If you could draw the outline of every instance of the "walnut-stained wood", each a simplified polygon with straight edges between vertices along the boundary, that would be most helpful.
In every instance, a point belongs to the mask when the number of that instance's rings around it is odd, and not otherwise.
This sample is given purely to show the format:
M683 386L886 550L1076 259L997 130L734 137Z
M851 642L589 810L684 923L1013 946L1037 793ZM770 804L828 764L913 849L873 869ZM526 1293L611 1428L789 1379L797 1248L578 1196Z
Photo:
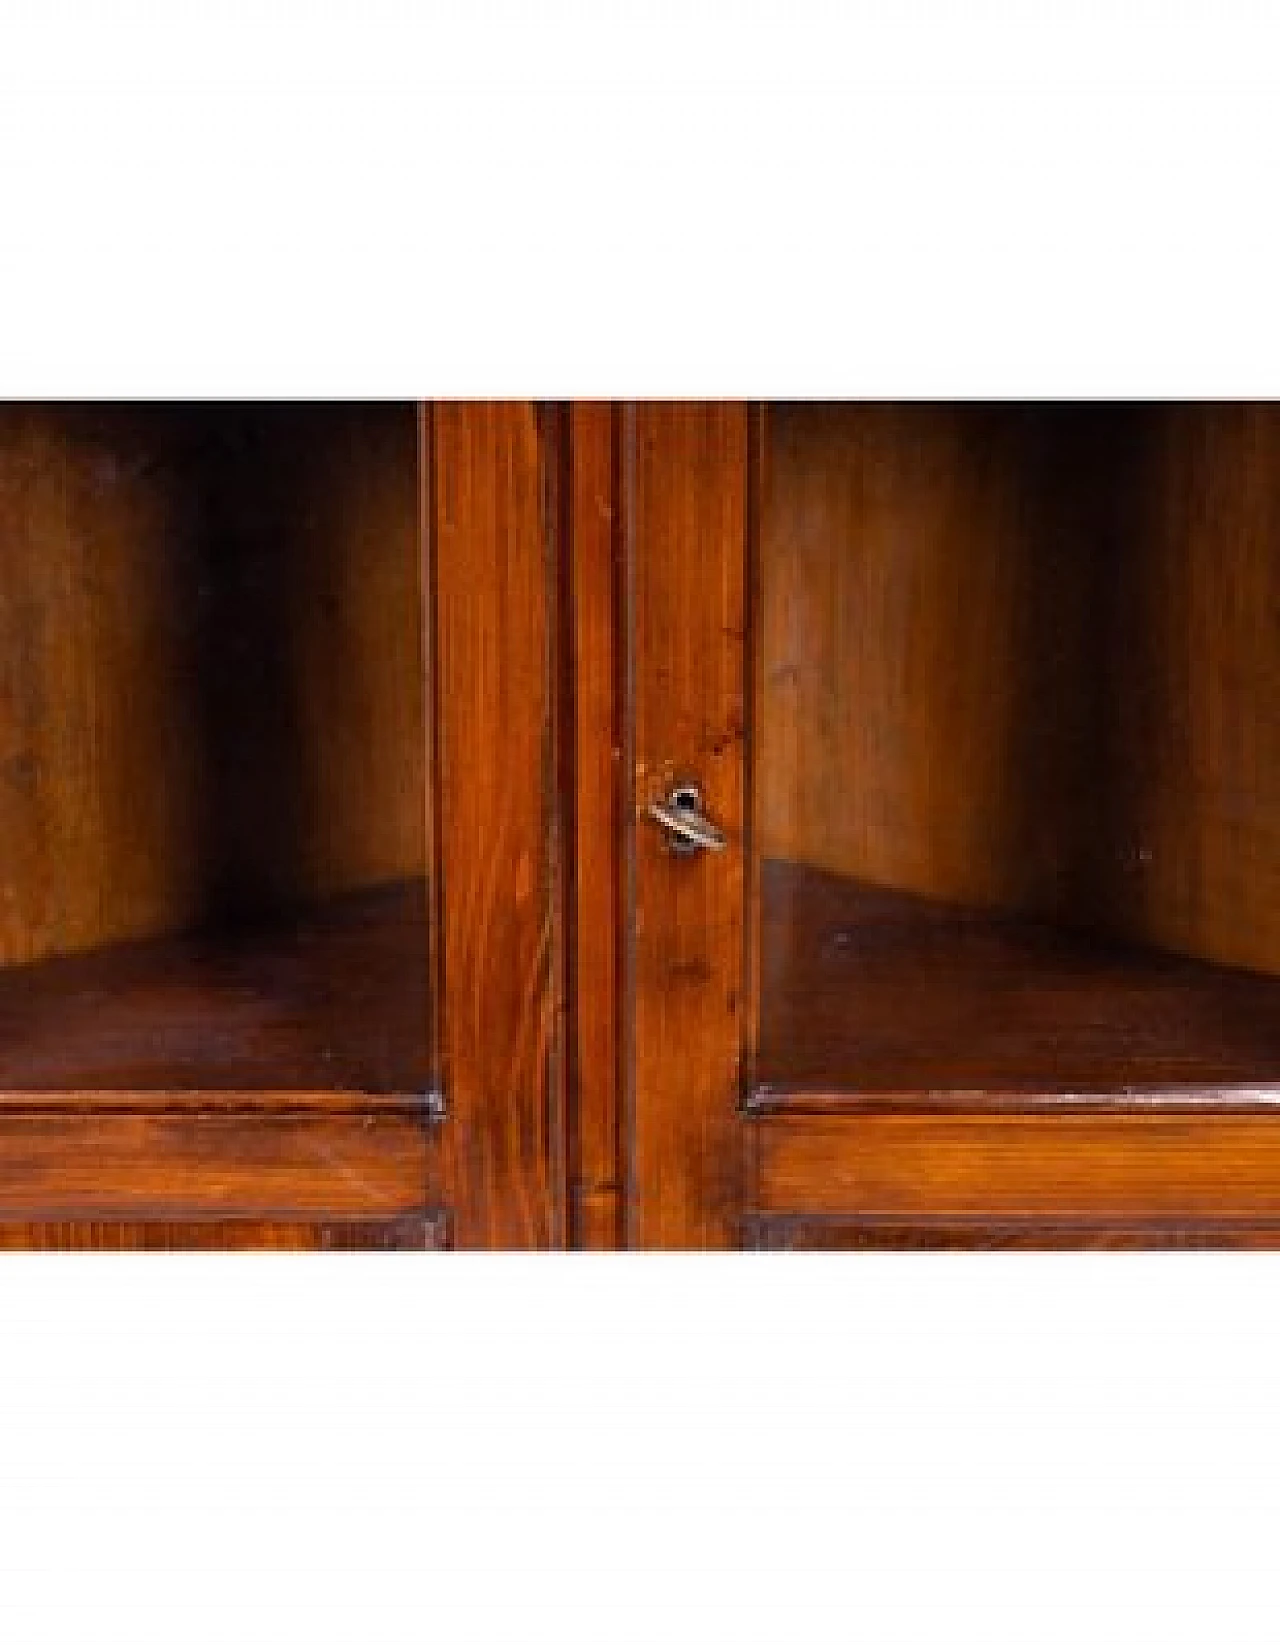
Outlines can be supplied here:
M424 761L414 412L408 405L0 406L0 965L191 928L340 891L424 875Z
M447 1113L440 1139L446 1194L460 1248L557 1246L566 1240L566 1176L563 1047L564 996L557 754L558 572L562 533L563 413L526 403L438 403L431 409L426 508L434 589L438 790L436 797L442 904L440 1045Z
M333 899L292 916L230 930L128 943L0 971L0 1110L66 1092L69 1105L95 1094L102 1106L186 1106L192 1099L224 1093L311 1101L320 1106L350 1105L353 1098L422 1101L430 1086L426 887L419 881Z
M846 1115L760 1120L757 1126L757 1211L896 1221L1066 1222L1191 1228L1220 1222L1280 1227L1280 1119L1273 1112L1146 1108L1084 1111L1070 1107L1034 1113L975 1107L965 1112L870 1108Z
M634 935L629 982L633 995L633 1094L629 1134L628 1242L645 1247L698 1247L728 1244L745 1189L744 1143L738 1109L741 1046L744 906L746 581L748 435L746 409L739 404L641 404L624 410L624 494L628 553L630 678L634 694L634 773L630 837ZM682 782L694 782L729 843L724 852L684 858L669 853L662 832L644 815L648 804Z
M367 1221L417 1217L441 1207L431 1126L419 1113L365 1110L324 1115L289 1111L282 1106L269 1110L150 1113L59 1108L6 1110L0 1116L0 1223L106 1221L181 1223L208 1219L295 1223L352 1218Z
M204 876L215 916L273 909L341 892L424 875L427 774L416 408L409 404L315 404L204 406L190 435L203 537L195 655L202 735Z
M413 1251L447 1249L447 1221L437 1213L376 1221L353 1219L294 1222L235 1219L171 1222L80 1219L60 1222L0 1223L0 1250L75 1251L231 1251L254 1250L314 1251Z
M428 790L416 410L408 405L144 404L0 407L0 965L0 1244L45 1247L383 1247L436 1242L441 1204L433 1130L426 833Z
M1202 1220L1195 1223L1154 1221L1144 1224L1099 1223L1096 1219L1073 1221L958 1221L921 1218L909 1223L891 1219L800 1216L747 1217L743 1222L742 1243L747 1249L793 1251L1009 1250L1247 1250L1280 1248L1280 1224Z
M964 1099L987 1093L1029 1097L1091 1095L1100 1099L1134 1091L1213 1101L1239 1087L1280 1100L1280 979L1107 941L1052 924L887 890L792 863L765 861L762 879L762 986L755 1100L776 1097L778 1106L803 1095L893 1096L913 1093Z
M636 929L623 992L632 1009L628 1237L639 1244L725 1243L744 1234L733 1216L811 1224L813 1241L993 1244L1272 1244L1280 1233L1277 825L1280 552L1270 410L1079 405L766 407L754 449L748 420L712 458L700 408L636 408L622 418L634 752L633 859L619 873ZM698 781L731 840L726 856L673 861L644 818L645 803L679 779ZM752 709L749 753L722 739L735 695ZM749 820L715 761L753 773ZM743 1054L751 1122L728 1123ZM745 899L753 918L744 955L732 928ZM732 641L755 629L760 654L734 657ZM748 539L747 573L725 545Z
M0 754L13 790L9 972L1 977L0 1216L16 1223L123 1222L166 1243L192 1221L302 1244L338 1222L379 1223L442 1210L459 1245L560 1244L566 1236L563 893L561 698L571 699L560 626L569 483L566 413L523 404L407 408L217 407L13 411L10 465L0 438L0 583L11 606L0 627L20 655L0 681ZM442 1080L449 1118L432 1124Z
M624 1169L621 1136L623 1061L620 957L627 920L620 883L624 825L622 808L625 706L620 639L623 540L620 489L620 418L611 404L576 403L570 413L570 536L565 556L572 649L563 680L572 717L573 772L561 795L572 820L572 938L569 985L572 1032L569 1075L570 1241L576 1248L611 1249L621 1243Z
M1097 590L1113 555L1102 514L1113 442L1095 410L1048 405L776 404L765 409L759 571L761 660L756 711L756 806L761 852L924 895L1058 915L1079 898L1096 829L1098 674Z
M192 658L191 593L200 557L198 513L182 474L180 433L172 421L145 412L5 406L0 415L0 964L21 961L186 924L202 902L200 827L201 720Z
M1089 927L1117 939L1280 973L1280 413L1270 406L1099 404L903 405L769 406L765 418L756 807L762 852L906 892Z
M1120 544L1109 616L1110 680L1103 762L1110 795L1112 860L1106 894L1112 926L1160 946L1280 975L1280 406L1256 404L1160 405L1131 410L1117 487Z
M1267 406L444 403L432 406L0 407L0 1248L369 1248L748 1245L791 1248L1280 1245L1280 413ZM728 842L724 853L676 858L645 811L678 782L696 783Z

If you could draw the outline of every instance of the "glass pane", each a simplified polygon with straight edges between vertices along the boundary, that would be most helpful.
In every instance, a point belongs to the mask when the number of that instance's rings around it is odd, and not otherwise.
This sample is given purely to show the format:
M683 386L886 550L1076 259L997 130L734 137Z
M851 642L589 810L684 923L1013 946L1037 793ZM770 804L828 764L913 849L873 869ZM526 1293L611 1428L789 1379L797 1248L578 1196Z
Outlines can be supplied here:
M428 1085L424 727L415 409L408 405L0 406L0 1088L11 1091L219 1089L421 1091Z
M771 405L764 414L755 822L762 861L760 1083L783 1090L1084 1092L1280 1082L1280 411L1264 405Z

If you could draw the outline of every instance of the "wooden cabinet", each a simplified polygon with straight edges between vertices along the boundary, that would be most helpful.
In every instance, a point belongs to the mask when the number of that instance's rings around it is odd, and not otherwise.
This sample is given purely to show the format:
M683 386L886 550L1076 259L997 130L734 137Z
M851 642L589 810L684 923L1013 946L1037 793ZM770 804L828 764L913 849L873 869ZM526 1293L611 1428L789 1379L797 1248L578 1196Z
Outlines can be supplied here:
M125 1246L723 1246L1274 1243L1280 1231L1280 417L1269 405L446 404L36 406L0 408L0 1243Z
M1280 1200L1280 417L1262 406L918 405L643 409L622 417L622 498L630 526L625 681L633 685L633 876L622 928L632 961L628 1049L634 1064L631 1237L640 1244L1272 1244ZM698 784L729 845L719 854L671 856L644 817L673 779Z

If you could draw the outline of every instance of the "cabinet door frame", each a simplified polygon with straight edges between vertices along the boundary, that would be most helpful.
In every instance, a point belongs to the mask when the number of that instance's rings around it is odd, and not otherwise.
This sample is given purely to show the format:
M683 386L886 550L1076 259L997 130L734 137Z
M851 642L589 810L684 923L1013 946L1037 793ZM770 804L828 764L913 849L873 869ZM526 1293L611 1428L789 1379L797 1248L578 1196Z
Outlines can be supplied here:
M737 1242L751 1187L746 1154L751 1139L742 1112L746 831L746 586L748 409L741 403L575 403L570 412L573 486L568 603L574 647L574 774L569 796L576 852L570 904L573 961L571 1195L577 1244L669 1249L726 1247ZM728 842L724 853L676 863L646 810L681 781L697 781Z
M767 484L766 408L735 403L625 404L612 412L616 641L622 849L612 910L620 955L614 1037L624 1242L640 1247L795 1246L1280 1246L1280 1121L1271 1094L1115 1095L1080 1101L1051 1091L1032 1097L994 1094L790 1095L764 1090L754 1079L759 990L759 877L754 851L752 745L762 690L754 665L762 497ZM673 858L646 812L650 803L679 781L696 781L728 842L724 853ZM608 904L578 891L577 922L607 922ZM578 1046L587 1083L602 1053Z
M571 695L565 656L561 590L567 553L569 459L567 410L561 405L526 402L434 403L422 410L424 579L433 775L431 838L438 881L433 972L440 1117L430 1128L427 1202L447 1215L450 1243L459 1248L559 1248L568 1243L565 892L565 709Z
M0 1244L41 1248L341 1248L544 1247L566 1243L566 1110L561 708L565 665L559 619L567 458L565 409L531 402L421 404L416 413L427 787L424 796L431 961L422 1013L433 1043L422 1093L388 1095L351 1090L101 1091L8 1094L0 1114Z

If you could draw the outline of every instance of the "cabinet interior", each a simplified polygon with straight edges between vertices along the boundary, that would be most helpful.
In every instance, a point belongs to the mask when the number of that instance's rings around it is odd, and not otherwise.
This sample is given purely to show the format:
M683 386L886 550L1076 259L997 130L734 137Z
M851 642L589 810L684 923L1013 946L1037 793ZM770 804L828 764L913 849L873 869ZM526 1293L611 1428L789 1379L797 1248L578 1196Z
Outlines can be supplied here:
M420 1090L427 1081L426 777L417 426L410 404L25 405L0 407L0 1090Z
M758 1084L781 1094L1231 1094L1280 1084L1280 410L1262 404L770 404L761 412L754 624L753 845L760 855ZM0 408L0 1091L421 1091L429 1085L426 723L417 420L410 404L9 405Z
M760 856L760 1084L766 1091L1108 1093L1273 1085L1280 1081L1280 409L1265 405L1091 404L769 405L761 422L753 832Z

